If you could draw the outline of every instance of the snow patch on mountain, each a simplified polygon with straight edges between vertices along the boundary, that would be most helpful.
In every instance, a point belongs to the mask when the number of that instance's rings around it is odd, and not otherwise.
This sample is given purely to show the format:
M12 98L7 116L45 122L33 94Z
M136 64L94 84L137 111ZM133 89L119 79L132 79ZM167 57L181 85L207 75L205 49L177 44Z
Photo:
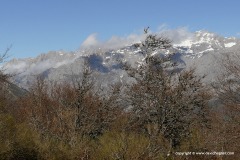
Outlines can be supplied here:
M127 78L121 75L126 75L119 65L121 61L126 62L136 67L140 65L144 59L144 56L139 48L136 48L133 44L142 42L146 35L142 34L134 34L124 37L119 37L115 36L106 41L102 41L97 38L97 34L92 34L84 41L79 50L73 52L57 51L52 51L45 54L41 54L35 58L17 59L13 59L5 64L6 72L16 75L14 79L19 86L24 87L31 83L34 75L42 74L47 78L51 80L57 80L62 79L73 72L77 74L81 69L84 59L89 59L91 68L99 73L100 77L97 78L105 83L107 83L107 79L116 80L120 78L122 80ZM216 58L220 52L237 52L240 48L240 40L232 37L227 38L205 31L198 31L194 33L188 31L187 28L180 28L175 30L162 30L155 34L157 34L169 38L172 42L172 47L166 50L161 50L153 52L151 55L176 53L174 60L180 64L178 65L182 68L194 65L200 74L212 74L209 72L214 70L210 67L217 68L219 67L216 61ZM212 75L207 79L211 80L215 77Z
M236 46L236 42L229 42L231 43L226 43L224 44L226 48L229 48L234 46L235 44Z

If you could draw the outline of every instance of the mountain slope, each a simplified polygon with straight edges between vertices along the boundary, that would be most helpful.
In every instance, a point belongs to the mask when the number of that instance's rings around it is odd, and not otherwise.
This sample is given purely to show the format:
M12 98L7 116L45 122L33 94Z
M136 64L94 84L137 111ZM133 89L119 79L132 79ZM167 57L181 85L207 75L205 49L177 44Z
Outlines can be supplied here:
M14 81L19 86L26 88L32 83L35 77L40 74L51 81L56 81L67 80L70 75L81 73L81 70L84 59L88 59L91 67L93 70L97 71L99 83L103 83L104 86L107 83L118 81L128 81L125 72L120 67L120 61L125 61L136 67L144 58L139 49L130 44L130 45L118 49L106 50L99 49L89 50L82 50L74 52L52 51L46 54L41 54L35 58L19 59L14 59L6 63L5 67L8 73L16 74ZM173 45L170 49L162 50L152 54L156 54L165 53L163 54L175 53L174 60L178 63L180 68L191 67L195 67L198 74L201 75L206 75L205 82L210 83L215 79L221 66L219 60L222 54L226 54L236 52L240 49L240 40L235 38L229 38L220 36L216 34L205 31L198 31L179 40L172 39Z

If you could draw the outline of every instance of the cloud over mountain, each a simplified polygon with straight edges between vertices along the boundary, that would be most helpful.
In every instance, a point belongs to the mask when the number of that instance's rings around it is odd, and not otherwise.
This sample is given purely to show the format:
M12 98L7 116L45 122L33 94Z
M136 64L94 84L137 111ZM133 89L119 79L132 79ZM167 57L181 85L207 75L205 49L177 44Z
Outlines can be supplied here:
M21 86L26 86L25 84L33 79L30 76L44 73L45 77L50 77L54 80L58 80L61 72L62 77L67 74L69 74L69 66L77 68L77 67L81 66L82 60L86 58L86 57L91 58L91 67L102 74L114 75L118 77L123 74L119 67L119 61L125 61L131 64L141 63L141 60L144 58L142 54L139 54L139 50L131 45L143 41L146 35L142 33L129 35L124 37L114 36L105 41L99 40L96 33L89 36L82 44L79 50L70 52L58 51L52 51L48 53L39 55L35 58L19 59L15 59L10 61L5 64L6 72L16 74L15 81ZM199 73L209 74L216 65L214 55L215 57L221 52L237 52L240 48L240 39L223 37L216 34L205 31L191 32L185 27L174 29L163 27L155 33L152 33L169 38L172 42L173 46L170 50L166 50L166 53L177 53L175 59L181 63L181 67L189 66L194 63ZM215 77L211 75L209 79L213 79Z
M129 45L143 41L146 35L145 35L142 33L137 33L139 34L134 33L130 34L127 36L119 37L121 36L113 36L107 40L103 41L102 41L98 39L98 34L96 33L92 33L94 34L89 35L80 46L80 50L83 49L100 49L98 48L105 49L116 49ZM155 34L168 38L174 43L179 43L188 39L190 39L194 38L194 33L189 31L187 27L181 27L176 29L172 29L165 27L167 26L161 26L163 27L159 27L158 31L154 33L150 30L148 31L151 33Z
M130 45L139 42L144 39L145 36L142 34L131 34L125 37L113 36L109 39L105 41L102 41L98 39L97 35L99 35L96 33L92 33L94 34L89 35L86 39L81 45L80 49L91 49L89 48L98 49L98 48L105 49L115 49L123 47L127 45Z

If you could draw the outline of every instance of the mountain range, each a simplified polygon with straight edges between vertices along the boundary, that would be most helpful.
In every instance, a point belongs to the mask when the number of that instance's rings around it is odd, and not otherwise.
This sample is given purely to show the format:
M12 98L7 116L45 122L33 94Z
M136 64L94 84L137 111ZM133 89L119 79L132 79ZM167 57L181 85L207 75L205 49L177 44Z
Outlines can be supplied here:
M129 79L125 71L121 69L121 61L127 62L136 67L143 61L144 57L140 52L139 48L135 47L132 42L128 44L117 48L101 48L101 46L93 46L89 48L82 48L76 51L69 52L61 51L51 51L45 54L41 54L34 58L13 59L5 63L4 67L7 73L14 74L13 81L15 84L23 88L28 89L29 85L33 83L36 76L41 75L50 81L63 81L70 80L71 75L81 74L83 65L85 59L88 59L90 67L94 70L99 84L106 86L109 84L119 81L128 81ZM205 74L204 83L211 83L215 81L221 70L221 56L225 54L238 54L240 47L240 39L233 37L224 37L217 34L206 31L198 31L190 34L181 36L181 38L172 36L175 33L170 33L163 35L172 39L172 47L168 49L154 52L153 54L159 54L161 53L166 54L175 53L173 58L178 64L178 68L188 68L192 67L196 68L196 73L201 76Z

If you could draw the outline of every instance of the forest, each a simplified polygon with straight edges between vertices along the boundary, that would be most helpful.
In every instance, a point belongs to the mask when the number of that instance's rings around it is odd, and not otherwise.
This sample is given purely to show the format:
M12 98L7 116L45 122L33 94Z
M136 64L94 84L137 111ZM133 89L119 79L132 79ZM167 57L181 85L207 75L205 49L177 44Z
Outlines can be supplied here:
M207 85L202 82L203 77L197 75L194 68L181 70L177 69L178 64L172 61L173 54L165 55L157 55L151 54L160 49L163 50L170 47L171 43L168 39L147 33L146 39L141 44L137 44L145 58L142 64L137 68L122 61L121 66L131 79L131 83L123 83L119 82L105 89L98 86L94 74L86 61L82 67L83 71L80 76L74 76L70 82L47 82L42 76L36 77L35 82L26 90L20 92L11 81L12 75L6 74L2 68L0 75L0 159L7 160L73 160L77 159L88 160L151 160L155 159L170 160L183 160L187 159L208 160L220 159L225 160L236 160L240 155L240 65L240 56L226 56L221 60L224 67L221 75L213 85ZM6 58L7 52L1 55L1 63Z

